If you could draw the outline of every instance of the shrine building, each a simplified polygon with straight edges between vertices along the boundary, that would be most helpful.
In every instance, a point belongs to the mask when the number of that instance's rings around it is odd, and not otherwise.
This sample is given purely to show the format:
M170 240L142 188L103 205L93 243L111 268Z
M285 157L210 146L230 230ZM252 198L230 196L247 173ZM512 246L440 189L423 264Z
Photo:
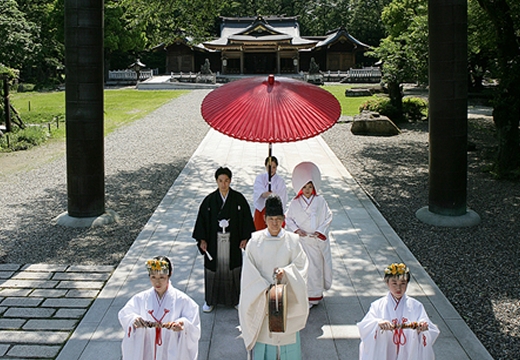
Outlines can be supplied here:
M343 26L323 36L301 36L297 17L259 16L257 17L221 17L220 37L213 40L194 45L187 38L179 37L175 43L161 47L166 51L166 73L191 72L198 72L207 59L209 59L211 70L223 75L276 74L295 74L309 71L312 57L319 66L321 71L329 71L333 72L346 71L356 67L356 54L369 50L369 46L352 37Z

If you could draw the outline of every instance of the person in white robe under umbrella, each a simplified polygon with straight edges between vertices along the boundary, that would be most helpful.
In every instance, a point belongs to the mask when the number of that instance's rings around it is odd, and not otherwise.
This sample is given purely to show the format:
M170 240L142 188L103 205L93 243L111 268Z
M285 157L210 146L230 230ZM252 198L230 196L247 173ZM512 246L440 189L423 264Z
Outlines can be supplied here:
M198 355L198 343L201 333L199 311L199 307L188 295L173 287L170 280L172 273L172 264L166 256L157 256L145 262L152 288L134 295L118 313L119 320L124 330L124 337L122 343L122 360L169 360L173 359L196 360Z
M289 205L286 215L286 229L299 235L300 242L309 260L308 280L307 284L309 307L316 305L322 300L324 291L330 289L332 282L332 262L330 240L328 234L328 230L332 220L332 213L325 199L319 192L321 181L321 174L319 169L313 162L302 162L295 167L292 174L292 184L296 195Z
M273 193L278 195L281 199L284 210L285 211L288 199L286 186L284 179L277 174L278 164L279 166L278 159L274 156L268 156L265 160L265 167L266 171L258 175L255 179L253 190L253 200L255 209L254 216L254 221L256 230L261 230L267 227L265 220L265 201L268 196Z
M405 294L410 280L410 271L404 263L392 263L384 269L384 280L389 290L387 295L373 302L363 320L357 324L360 333L359 360L435 360L433 346L440 332L437 326L431 322L421 302Z

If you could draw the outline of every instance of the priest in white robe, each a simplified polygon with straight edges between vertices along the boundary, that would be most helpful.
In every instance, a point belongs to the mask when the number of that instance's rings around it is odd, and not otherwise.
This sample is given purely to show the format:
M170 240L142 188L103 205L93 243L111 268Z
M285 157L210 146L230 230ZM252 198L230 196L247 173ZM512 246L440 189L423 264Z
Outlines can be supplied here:
M331 288L332 280L332 262L330 240L328 236L328 230L332 220L332 214L324 197L318 193L321 182L321 174L317 166L311 162L302 162L294 168L292 176L292 183L296 196L291 202L286 213L286 229L298 234L302 246L309 260L308 280L307 285L309 305L311 307L318 304L323 298L323 292Z
M284 220L283 209L280 198L276 195L270 195L266 202L266 215L267 229L255 232L246 247L242 272L240 301L239 306L239 317L242 335L249 357L255 360L301 360L301 353L299 331L305 327L308 315L306 284L308 261L296 235L286 231L281 227ZM274 281L274 277L279 282L287 285L287 318L285 332L270 332L269 327L268 306L268 291L270 286Z
M265 165L266 171L258 175L255 180L253 190L253 201L255 210L254 213L254 221L256 230L261 230L266 228L265 215L265 202L267 197L271 194L277 194L280 198L285 212L287 201L288 203L288 198L286 186L284 179L277 174L278 160L275 156L270 156L265 159ZM272 177L268 177L270 173Z
M122 343L122 360L196 360L198 353L198 342L201 334L199 312L199 307L188 295L173 287L170 281L172 269L171 263L167 257L162 256L146 261L152 287L148 290L139 293L131 298L123 308L119 311L118 318L124 330L124 337Z
M370 309L361 322L357 324L360 334L361 341L359 349L359 360L435 360L433 346L439 334L439 330L436 325L431 322L422 304L415 299L405 294L410 277L409 271L404 263L395 263L388 266L385 270L385 281L389 289L388 294L372 303Z

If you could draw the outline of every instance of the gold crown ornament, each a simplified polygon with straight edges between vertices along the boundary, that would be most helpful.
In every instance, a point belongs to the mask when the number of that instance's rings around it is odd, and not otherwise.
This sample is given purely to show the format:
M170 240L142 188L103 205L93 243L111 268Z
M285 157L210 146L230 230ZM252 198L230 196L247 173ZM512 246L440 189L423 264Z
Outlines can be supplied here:
M385 276L395 276L399 277L409 273L409 268L403 263L393 263L389 265L384 269Z
M146 266L149 273L150 274L154 273L155 274L164 274L168 275L169 273L169 269L168 262L167 262L163 260L151 259L146 261Z

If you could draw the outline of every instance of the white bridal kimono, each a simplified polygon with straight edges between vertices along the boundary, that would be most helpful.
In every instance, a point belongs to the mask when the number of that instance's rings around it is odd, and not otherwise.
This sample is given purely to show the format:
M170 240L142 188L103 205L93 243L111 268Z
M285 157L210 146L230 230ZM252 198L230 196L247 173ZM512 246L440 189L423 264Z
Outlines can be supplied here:
M308 263L307 258L299 243L298 236L282 229L277 237L272 237L266 229L253 233L251 240L247 244L243 263L239 309L239 317L242 335L247 350L251 350L257 342L275 346L293 344L297 341L296 333L305 327L308 315L308 304L305 284L306 280ZM282 283L287 283L287 324L285 333L273 333L269 332L267 310L268 312L267 292L273 281L273 272L275 268L283 269L285 273Z
M323 292L331 288L332 280L332 263L330 241L327 236L329 227L332 220L332 214L324 198L318 195L312 195L310 199L306 199L304 194L292 200L286 214L286 228L293 232L300 228L308 234L313 234L317 232L325 236L325 239L321 239L315 236L304 236L300 237L301 244L309 260L309 266L307 287L309 300L310 303L314 304L320 301L323 297Z
M357 323L361 339L359 354L359 360L435 360L433 345L439 334L439 329L430 320L422 304L413 298L403 295L398 304L389 292L385 297L380 298L372 303L369 311L361 322ZM428 322L429 330L418 333L415 329L404 329L388 331L381 331L377 323L382 320L387 320L398 324L414 322Z
M125 333L122 343L123 360L197 360L198 344L201 332L200 328L199 307L189 296L173 287L171 282L162 299L158 300L154 287L132 297L119 312L118 316ZM184 330L179 332L163 328L133 328L133 322L139 317L147 321L164 323L176 321L184 321Z

